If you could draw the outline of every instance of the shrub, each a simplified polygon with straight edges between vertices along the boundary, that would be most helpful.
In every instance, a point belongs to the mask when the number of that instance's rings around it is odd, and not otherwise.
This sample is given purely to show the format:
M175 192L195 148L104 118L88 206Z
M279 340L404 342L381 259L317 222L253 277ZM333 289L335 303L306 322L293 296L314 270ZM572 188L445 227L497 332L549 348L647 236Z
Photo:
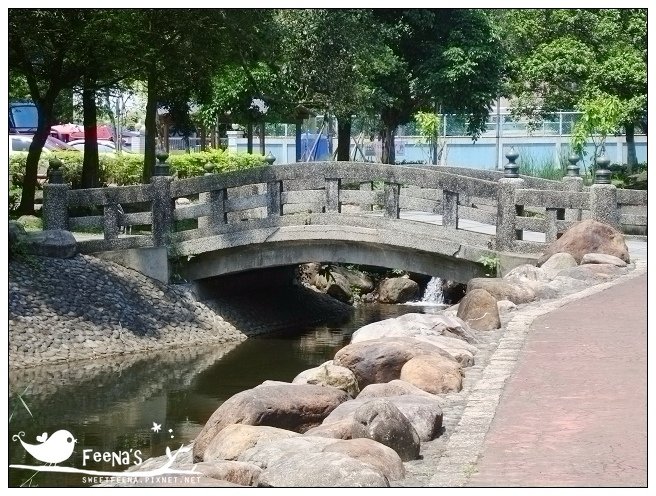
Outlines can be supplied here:
M210 162L216 164L215 172L225 172L265 165L262 156L244 153L237 153L218 149L188 154L179 154L171 155L168 160L172 174L181 179L205 174L204 166ZM141 182L143 167L143 154L99 154L100 167L99 180L101 184L111 184L124 185L137 184ZM74 188L80 185L83 161L83 153L69 151L53 153L63 162L62 170L65 181L72 184ZM13 175L13 183L18 186L23 183L27 153L18 153L10 156L10 171ZM46 171L48 167L48 159L51 155L41 157L39 171Z

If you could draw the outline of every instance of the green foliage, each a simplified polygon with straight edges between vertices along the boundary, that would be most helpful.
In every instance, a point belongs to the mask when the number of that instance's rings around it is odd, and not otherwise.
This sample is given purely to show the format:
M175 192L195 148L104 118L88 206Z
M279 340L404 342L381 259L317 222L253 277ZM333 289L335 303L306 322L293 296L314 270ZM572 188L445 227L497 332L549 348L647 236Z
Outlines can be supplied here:
M485 255L480 257L476 262L479 263L485 268L487 278L488 277L497 277L499 273L500 265L500 259L495 255Z
M219 173L245 169L264 165L263 157L259 155L226 151L220 149L188 154L179 154L171 155L168 160L173 175L180 179L202 175L206 172L204 166L208 163L216 164L215 172ZM138 154L99 154L101 184L131 185L141 183L144 157ZM64 179L74 187L79 187L82 172L83 154L76 152L55 152L54 155L62 160L63 164L62 168ZM11 154L9 167L15 184L22 184L27 154L22 153ZM47 168L47 159L41 159L42 168Z
M592 138L595 148L595 157L597 148L604 145L607 135L617 132L625 115L619 97L612 95L599 93L591 97L586 97L577 105L577 109L582 112L582 116L574 125L571 141L572 146L575 151L581 154L585 152L584 148L587 141Z
M9 210L10 212L14 210L19 206L22 189L17 186L13 185L9 192Z
M523 149L522 147L518 147L519 158L520 162L520 174L535 177L554 180L561 180L564 175L564 171L561 163L556 163L554 159L550 159L545 157L535 158L528 149Z

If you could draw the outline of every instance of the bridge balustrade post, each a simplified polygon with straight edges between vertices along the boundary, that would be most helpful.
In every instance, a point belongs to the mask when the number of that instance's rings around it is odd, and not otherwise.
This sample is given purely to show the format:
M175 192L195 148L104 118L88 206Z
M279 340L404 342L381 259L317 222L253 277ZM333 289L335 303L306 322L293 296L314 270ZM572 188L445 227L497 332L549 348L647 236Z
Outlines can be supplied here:
M503 178L498 181L499 186L498 190L497 207L496 244L497 251L512 251L516 240L521 239L521 234L516 231L516 219L517 215L522 213L523 206L517 206L515 202L515 190L523 187L525 181L520 178Z
M399 197L400 195L400 184L394 183L387 183L387 181L384 185L384 204L385 208L384 213L384 217L388 218L397 219L400 217Z
M545 240L548 243L555 241L558 237L557 220L565 220L565 209L561 208L546 208L546 217Z
M209 216L203 216L198 218L198 228L211 228L226 223L226 215L224 205L227 190L223 189L201 193L199 195L199 202L209 204L211 212ZM214 163L209 163L204 166L206 172L203 176L212 176L216 166Z
M458 205L459 193L443 190L442 199L443 210L442 215L442 225L445 227L456 229L458 228Z
M373 184L370 180L369 182L360 183L359 187L360 191L366 191L370 192L373 191ZM374 209L372 204L366 204L362 203L360 207L360 210L364 212L370 212Z
M104 239L108 240L117 239L120 229L120 218L121 212L119 208L119 204L115 202L112 202L103 206L103 223Z
M562 178L563 184L563 190L566 191L577 192L581 192L583 188L583 178L570 176L566 176ZM582 217L580 209L567 209L565 212L565 220L572 221L580 221Z
M151 181L153 189L152 212L152 230L153 246L158 247L167 246L173 223L173 217L174 201L171 197L170 188L172 178L169 176L152 176Z
M67 199L69 188L69 184L44 184L43 189L43 230L68 229L68 205Z
M619 219L619 210L617 204L617 188L611 184L593 184L590 188L590 205L591 219L611 225L618 229L620 228Z
M339 191L341 186L341 178L326 178L325 190L326 192L326 207L325 209L326 213L331 212L341 213L341 207L339 195Z
M281 201L282 181L272 181L267 183L267 217L277 217L282 215L282 209L283 207Z

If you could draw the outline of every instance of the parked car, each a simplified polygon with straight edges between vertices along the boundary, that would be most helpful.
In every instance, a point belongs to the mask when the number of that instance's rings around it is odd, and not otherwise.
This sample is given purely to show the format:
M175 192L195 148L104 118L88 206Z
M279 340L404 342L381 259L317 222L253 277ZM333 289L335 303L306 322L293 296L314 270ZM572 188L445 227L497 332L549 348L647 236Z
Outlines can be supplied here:
M20 152L28 152L32 142L33 135L23 134L9 134L9 155ZM76 149L56 138L49 136L46 140L43 148L42 153L47 154L56 151L76 151Z
M116 145L113 141L109 140L98 139L98 153L116 153ZM84 152L85 140L83 139L76 140L70 141L67 144L80 151ZM130 153L132 152L124 147L122 151L126 153Z

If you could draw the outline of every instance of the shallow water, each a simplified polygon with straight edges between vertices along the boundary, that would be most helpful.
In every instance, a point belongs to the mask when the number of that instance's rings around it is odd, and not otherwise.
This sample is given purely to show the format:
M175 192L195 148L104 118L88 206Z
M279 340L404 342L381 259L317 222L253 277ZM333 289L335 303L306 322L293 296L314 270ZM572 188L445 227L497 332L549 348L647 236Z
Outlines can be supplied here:
M11 464L43 465L28 454L18 441L11 441L11 437L21 431L25 433L23 441L37 445L36 437L45 432L50 435L61 429L68 430L77 440L73 455L59 465L91 470L122 472L128 465L110 461L94 461L94 453L125 453L121 462L143 460L165 454L167 446L174 450L194 439L206 421L221 403L237 392L253 387L268 379L290 381L301 371L332 359L336 351L348 343L352 333L363 325L410 312L435 311L435 307L368 304L356 308L349 322L336 325L327 324L310 328L294 329L261 338L252 338L242 343L171 350L70 364L38 367L10 372L9 421L9 460ZM12 468L9 472L9 486L85 486L83 475L39 472ZM154 423L162 427L157 433L153 429Z

